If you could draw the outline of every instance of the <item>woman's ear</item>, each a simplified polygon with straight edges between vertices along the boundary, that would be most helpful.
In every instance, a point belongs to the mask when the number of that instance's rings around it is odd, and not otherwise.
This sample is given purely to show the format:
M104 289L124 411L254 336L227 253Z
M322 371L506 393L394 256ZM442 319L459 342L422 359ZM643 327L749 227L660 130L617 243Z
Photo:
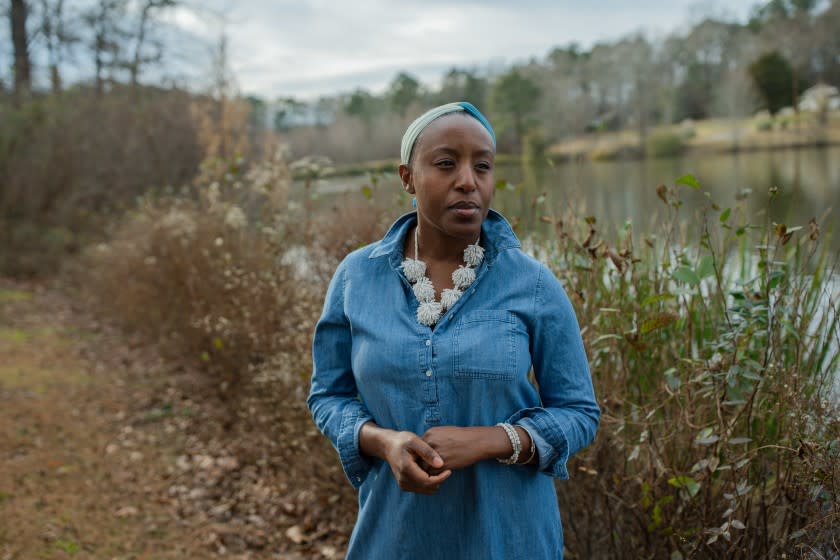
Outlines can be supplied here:
M415 190L412 181L412 176L411 171L408 165L404 164L400 164L398 171L403 187L409 194L414 194Z

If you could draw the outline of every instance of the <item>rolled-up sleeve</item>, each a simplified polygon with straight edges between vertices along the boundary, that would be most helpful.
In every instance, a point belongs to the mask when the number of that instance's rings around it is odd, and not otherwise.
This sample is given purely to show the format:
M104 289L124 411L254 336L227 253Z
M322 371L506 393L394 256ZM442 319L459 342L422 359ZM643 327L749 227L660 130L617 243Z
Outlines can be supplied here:
M560 479L568 479L567 460L593 441L600 419L600 410L596 402L591 377L578 323L571 303L559 282L546 267L541 266L535 290L534 305L529 324L531 357L542 406L518 410L506 422L520 424L536 436L536 444L540 454L539 469Z
M342 263L336 272L329 286L322 315L316 325L313 342L313 369L310 392L307 401L317 427L326 435L338 452L344 471L353 486L357 488L363 483L372 465L370 460L359 452L359 433L362 426L372 419L358 392L351 365L351 352L352 346L351 329L344 310L345 268Z

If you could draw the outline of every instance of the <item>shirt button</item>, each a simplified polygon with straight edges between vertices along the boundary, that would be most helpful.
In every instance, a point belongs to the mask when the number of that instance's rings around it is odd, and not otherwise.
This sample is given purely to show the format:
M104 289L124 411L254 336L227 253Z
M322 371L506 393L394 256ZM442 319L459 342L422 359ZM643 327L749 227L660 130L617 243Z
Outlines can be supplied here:
M425 343L426 346L430 346L432 342L430 341L432 340L426 340Z
M427 370L425 373L425 374L427 377L431 377L433 375L432 370Z

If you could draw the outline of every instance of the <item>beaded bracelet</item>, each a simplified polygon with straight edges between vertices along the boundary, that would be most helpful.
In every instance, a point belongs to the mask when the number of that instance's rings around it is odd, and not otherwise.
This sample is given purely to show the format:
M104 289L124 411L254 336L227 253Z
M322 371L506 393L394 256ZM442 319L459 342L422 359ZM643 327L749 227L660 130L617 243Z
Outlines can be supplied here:
M512 455L506 459L497 458L497 461L503 464L514 464L518 461L521 450L521 441L518 434L511 424L507 423L498 423L497 425L504 429L511 443L513 451Z

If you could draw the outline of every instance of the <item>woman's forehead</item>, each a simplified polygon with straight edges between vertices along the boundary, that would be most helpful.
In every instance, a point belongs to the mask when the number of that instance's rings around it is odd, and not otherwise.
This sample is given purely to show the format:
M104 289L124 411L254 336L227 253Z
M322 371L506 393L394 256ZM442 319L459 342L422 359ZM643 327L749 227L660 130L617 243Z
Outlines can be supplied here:
M476 119L466 113L451 113L438 118L427 126L420 135L415 145L415 149L425 150L455 142L469 141L494 153L492 138L484 126Z

